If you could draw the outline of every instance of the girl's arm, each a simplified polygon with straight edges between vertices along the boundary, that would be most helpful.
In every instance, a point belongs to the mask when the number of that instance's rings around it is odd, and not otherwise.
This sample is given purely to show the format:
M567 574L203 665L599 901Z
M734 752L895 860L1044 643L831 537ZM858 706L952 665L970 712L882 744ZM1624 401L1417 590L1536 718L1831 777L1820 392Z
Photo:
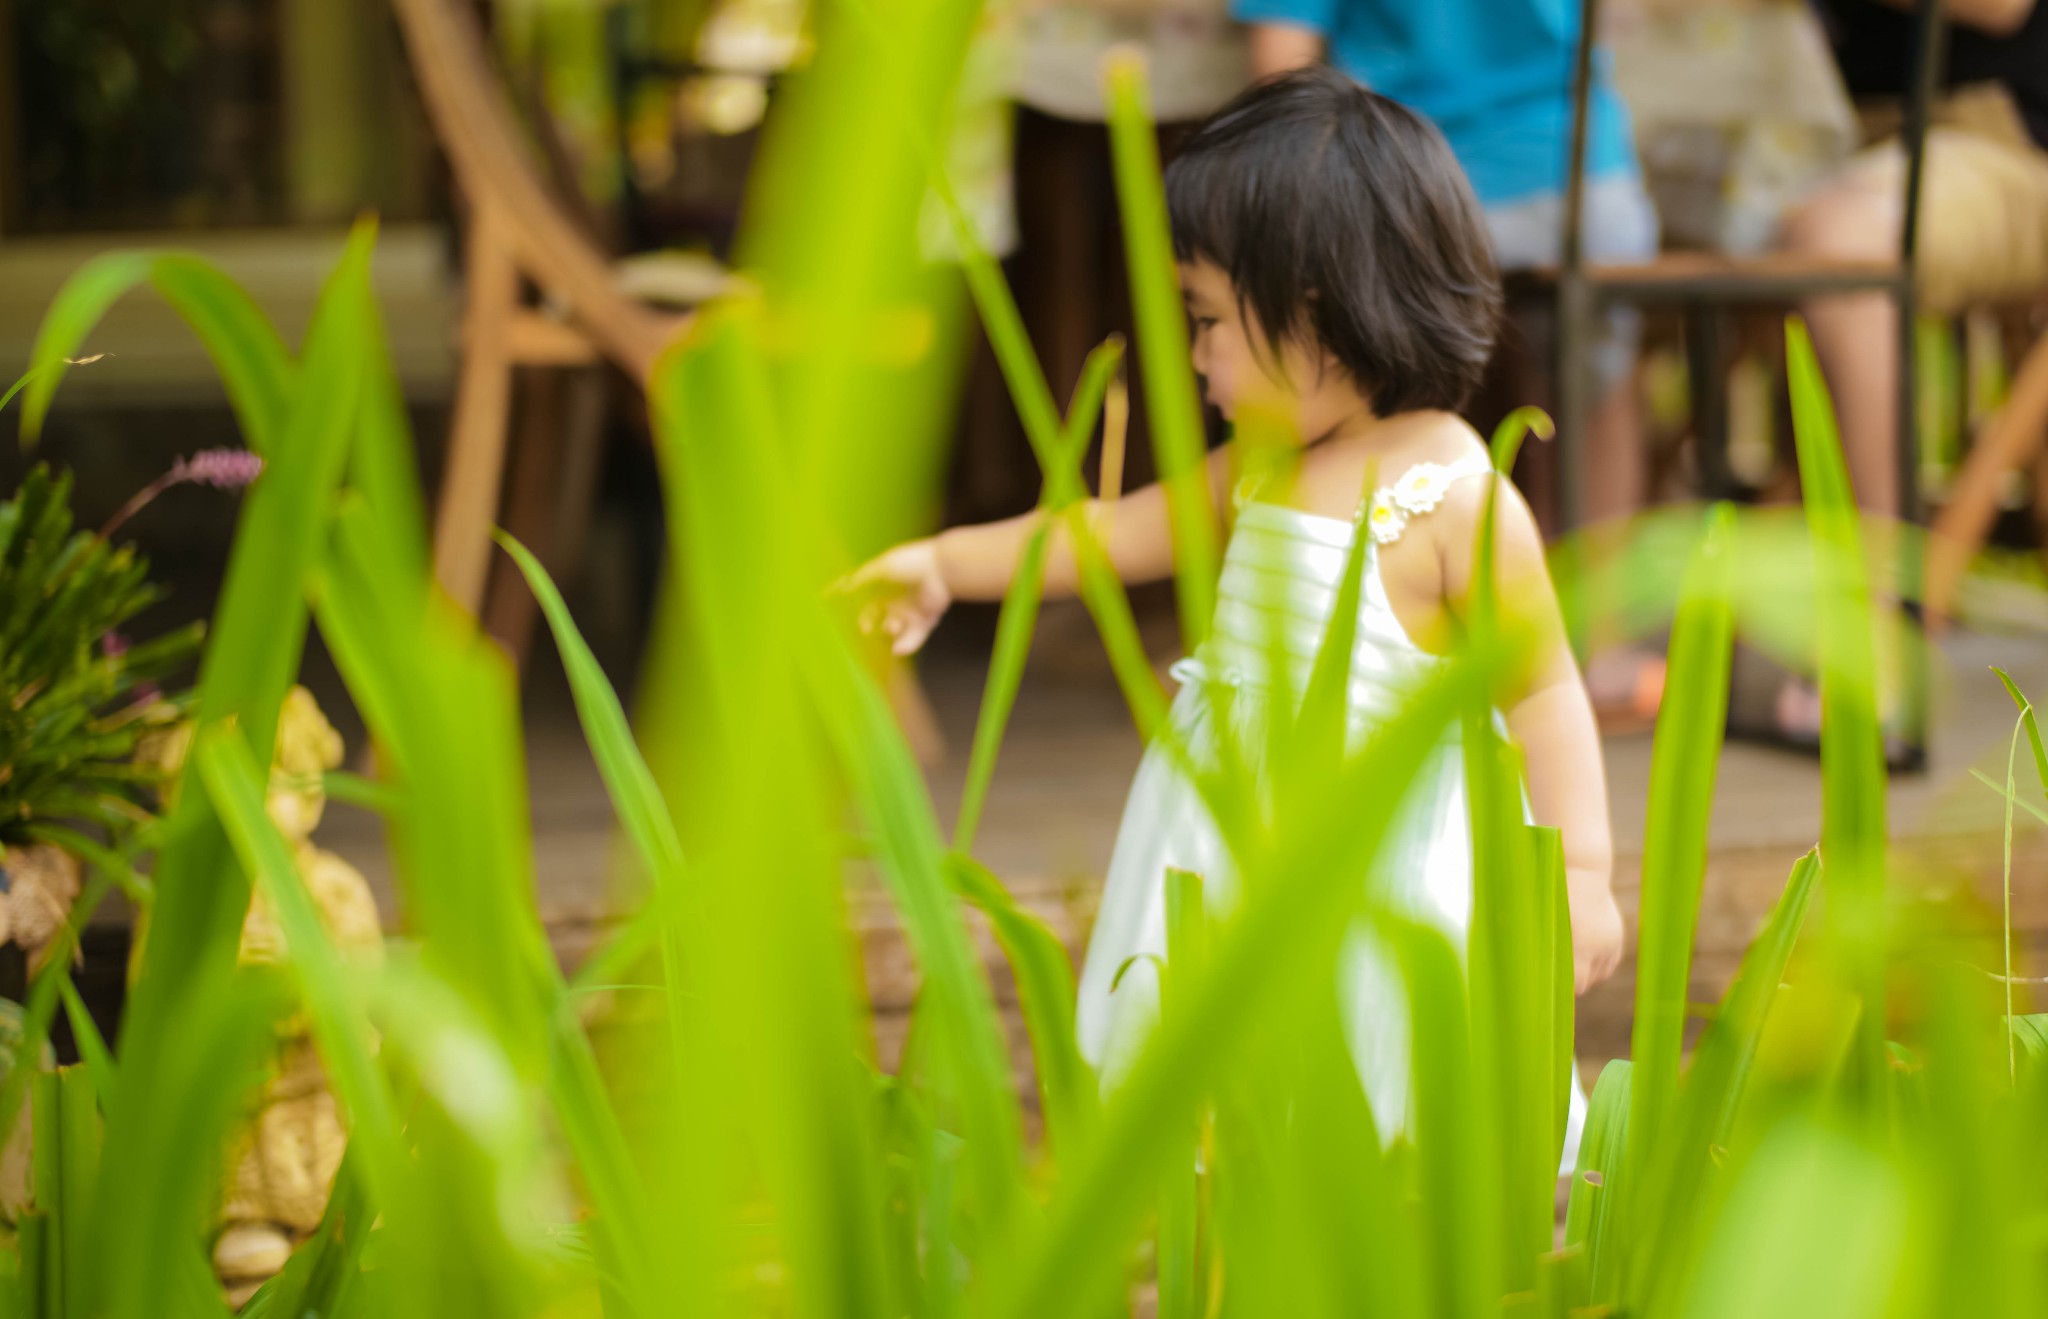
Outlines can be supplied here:
M1503 628L1530 641L1525 663L1513 670L1496 696L1511 735L1523 750L1531 809L1536 823L1558 829L1562 836L1573 937L1576 989L1581 993L1613 973L1623 951L1622 921L1612 893L1613 851L1602 750L1594 715L1570 647L1535 521L1520 494L1502 480L1495 519L1497 596ZM1460 615L1465 614L1476 578L1475 536L1454 534L1444 548L1446 598ZM1483 515L1487 482L1477 481L1458 492L1472 505L1471 516L1447 520L1446 525L1476 528Z
M1260 81L1295 69L1320 63L1324 53L1324 35L1315 27L1281 21L1254 22L1249 29L1249 62L1254 81Z
M1036 511L992 523L953 528L936 536L893 547L855 572L847 583L854 590L879 590L883 596L863 617L863 624L886 631L897 654L910 654L919 648L953 600L998 600L1007 592L1033 536L1046 516ZM1169 507L1165 486L1154 483L1114 501L1088 500L1081 507L1118 578L1129 584L1163 579L1173 571L1173 555ZM1059 518L1049 535L1043 588L1050 599L1076 594L1081 579L1078 557L1064 518ZM1211 452L1202 467L1213 510L1221 510L1231 477L1230 445Z

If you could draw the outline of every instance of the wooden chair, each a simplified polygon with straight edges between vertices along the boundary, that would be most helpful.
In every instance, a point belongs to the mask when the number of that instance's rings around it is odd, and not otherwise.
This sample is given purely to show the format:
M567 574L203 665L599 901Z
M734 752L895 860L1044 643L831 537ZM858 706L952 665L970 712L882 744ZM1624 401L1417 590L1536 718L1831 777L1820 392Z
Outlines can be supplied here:
M445 472L438 497L434 571L447 594L471 612L483 610L492 556L491 528L501 517L546 560L573 552L594 491L598 441L595 418L553 418L529 434L508 503L504 490L515 371L523 367L617 367L643 388L657 355L691 323L686 308L717 293L723 276L714 266L665 272L609 260L536 172L514 112L500 89L475 12L464 0L392 0L426 108L468 207L464 228L466 267L460 368ZM502 603L484 615L491 632L518 655L533 617L523 588L509 582ZM569 402L570 412L602 407L592 372ZM665 280L663 307L635 294L635 285Z
M2017 368L2005 406L1983 426L1933 522L1927 549L1925 603L1931 626L1942 626L1953 614L1956 592L1970 560L1984 544L1998 512L2000 487L2007 473L2043 464L2048 443L2048 333L2038 337ZM2036 501L2042 500L2042 482L2036 481Z
M1945 35L1939 0L1915 0L1914 47L1903 137L1909 163L1904 182L1904 223L1897 261L1840 261L1781 254L1741 257L1699 252L1667 253L1645 263L1588 265L1584 259L1582 225L1593 60L1598 34L1600 0L1583 0L1572 84L1572 125L1567 167L1561 266L1556 275L1559 306L1559 423L1557 439L1561 521L1573 527L1581 520L1584 428L1594 402L1590 366L1594 316L1613 303L1683 307L1695 370L1705 367L1694 394L1715 395L1704 382L1719 375L1718 351L1726 310L1739 306L1790 305L1821 294L1876 291L1888 294L1898 306L1900 359L1897 451L1904 519L1919 516L1919 468L1914 429L1917 344L1915 321L1919 199L1928 121ZM1726 437L1718 433L1697 436L1703 448L1714 448ZM1702 455L1702 471L1714 471L1719 451Z
M1898 309L1899 368L1896 449L1902 521L1921 517L1919 458L1916 439L1918 209L1929 118L1946 39L1940 0L1912 0L1914 22L1903 140L1907 152L1900 251L1896 261L1836 261L1784 255L1737 257L1706 253L1671 253L1644 263L1589 265L1584 260L1582 223L1594 51L1598 39L1599 0L1583 0L1571 89L1572 123L1567 169L1561 266L1557 273L1559 410L1556 457L1559 518L1568 530L1582 522L1583 444L1594 401L1591 362L1594 318L1612 304L1679 306L1686 311L1701 470L1711 488L1725 470L1725 409L1720 408L1721 336L1729 308L1760 305L1791 305L1825 294L1878 291L1890 296ZM1905 680L1909 764L1924 763L1926 666L1915 653ZM1901 591L1908 602L1918 598L1920 564L1907 549Z
M501 518L554 572L575 551L593 499L598 449L597 426L537 409L508 496L504 492L514 373L520 367L616 366L644 389L658 355L692 323L688 309L721 290L726 274L700 259L660 256L611 262L538 176L492 68L483 32L467 0L392 0L430 119L468 204L462 354L447 460L435 517L435 574L446 592L519 657L531 631L535 608L522 580L502 567L489 609L484 608L492 558L492 527ZM944 742L922 689L906 666L890 670L889 697L913 747L926 762L941 756ZM595 403L587 377L567 408L589 410Z

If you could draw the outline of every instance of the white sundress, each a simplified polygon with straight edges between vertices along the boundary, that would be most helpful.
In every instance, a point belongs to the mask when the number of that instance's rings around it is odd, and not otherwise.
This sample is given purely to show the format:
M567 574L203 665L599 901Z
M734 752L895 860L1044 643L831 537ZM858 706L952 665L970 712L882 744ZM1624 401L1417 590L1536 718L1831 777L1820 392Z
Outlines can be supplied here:
M1212 634L1195 655L1173 666L1182 685L1169 719L1194 757L1214 756L1216 712L1225 709L1243 747L1257 747L1266 725L1268 685L1260 679L1278 658L1288 666L1286 690L1302 693L1336 605L1355 524L1249 498L1241 501L1222 567ZM1228 850L1207 810L1166 749L1154 744L1141 761L1126 804L1077 993L1080 1050L1113 1089L1135 1058L1158 1015L1157 961L1166 955L1165 873L1170 867L1200 874L1212 909L1227 909L1236 890ZM1444 660L1416 646L1391 609L1379 571L1378 548L1398 540L1410 521L1434 511L1453 483L1492 471L1484 454L1449 464L1420 464L1374 495L1365 522L1370 530L1347 698L1348 744L1354 745L1397 713L1410 692ZM1374 863L1395 909L1438 926L1463 953L1472 919L1471 827L1466 807L1461 734L1454 724L1413 782ZM1411 1084L1408 1009L1404 985L1390 951L1362 926L1347 939L1339 974L1343 1015L1350 1047L1378 1127L1389 1141L1408 1130ZM1574 1166L1586 1102L1574 1068L1562 1168ZM1232 689L1228 703L1215 701L1210 684Z

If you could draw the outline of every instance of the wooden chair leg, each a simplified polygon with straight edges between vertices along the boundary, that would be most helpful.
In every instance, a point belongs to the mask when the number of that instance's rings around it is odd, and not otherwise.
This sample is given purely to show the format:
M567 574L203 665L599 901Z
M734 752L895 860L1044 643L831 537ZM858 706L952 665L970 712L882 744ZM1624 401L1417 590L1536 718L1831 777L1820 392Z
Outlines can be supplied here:
M603 440L604 376L600 370L572 368L530 372L520 396L504 521L507 531L525 545L564 590L577 565L590 516ZM507 558L494 560L483 616L484 629L523 670L539 617L538 605L524 576Z
M447 459L438 502L435 542L435 574L443 589L461 607L474 613L481 605L492 548L491 539L504 469L512 364L504 332L517 302L518 275L503 224L489 205L477 210L469 231L461 366Z
M610 395L608 374L602 368L572 371L564 381L562 459L554 493L550 570L567 579L579 570L598 495L598 485L607 443L607 417Z
M935 711L923 686L913 667L907 663L896 662L890 664L884 686L885 694L909 745L919 765L929 767L945 759L947 744Z
M558 478L563 373L551 367L522 370L514 389L507 471L499 520L505 531L531 551L552 575L557 572L551 545L552 490ZM507 556L491 556L480 618L481 626L522 669L536 614L535 599L523 575Z
M1932 527L1928 544L1925 601L1930 626L1943 625L1951 617L1956 591L1971 558L1981 548L1996 517L1999 486L2007 472L2029 468L2048 437L2048 335L2033 345L2016 373L2006 405L1988 425L1961 468Z

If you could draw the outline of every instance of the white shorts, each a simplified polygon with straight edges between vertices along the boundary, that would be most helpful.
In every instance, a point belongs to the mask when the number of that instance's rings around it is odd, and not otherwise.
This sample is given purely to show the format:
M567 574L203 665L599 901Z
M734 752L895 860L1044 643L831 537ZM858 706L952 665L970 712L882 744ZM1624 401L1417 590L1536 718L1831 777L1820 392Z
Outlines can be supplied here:
M1638 174L1630 173L1586 181L1582 219L1582 247L1588 263L1621 263L1651 260L1658 252L1659 226L1656 210ZM1499 266L1504 270L1554 265L1561 260L1564 200L1562 192L1535 195L1485 210ZM1593 344L1592 365L1603 394L1620 384L1632 371L1641 330L1641 313L1633 306L1615 305L1608 309L1606 332Z

